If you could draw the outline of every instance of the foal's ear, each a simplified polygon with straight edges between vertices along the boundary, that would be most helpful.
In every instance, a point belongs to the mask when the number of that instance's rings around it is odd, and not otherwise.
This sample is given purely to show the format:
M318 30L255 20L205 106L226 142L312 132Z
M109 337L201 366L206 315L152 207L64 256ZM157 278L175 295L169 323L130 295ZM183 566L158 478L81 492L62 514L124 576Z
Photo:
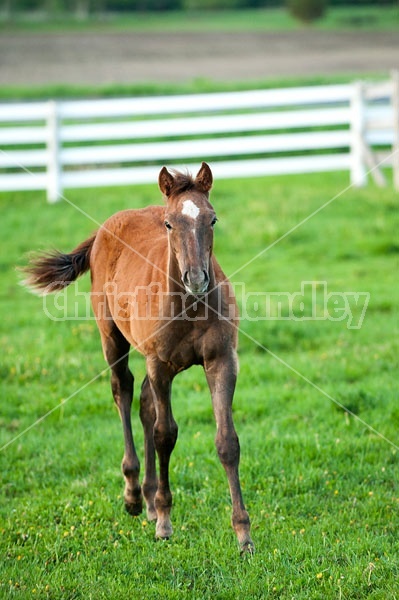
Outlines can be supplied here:
M213 177L212 172L208 164L203 161L201 167L197 175L195 181L196 185L205 193L209 192L212 187L213 181Z
M174 181L173 177L169 172L165 166L161 169L161 170L159 174L158 181L159 187L161 191L164 195L168 197L170 194Z

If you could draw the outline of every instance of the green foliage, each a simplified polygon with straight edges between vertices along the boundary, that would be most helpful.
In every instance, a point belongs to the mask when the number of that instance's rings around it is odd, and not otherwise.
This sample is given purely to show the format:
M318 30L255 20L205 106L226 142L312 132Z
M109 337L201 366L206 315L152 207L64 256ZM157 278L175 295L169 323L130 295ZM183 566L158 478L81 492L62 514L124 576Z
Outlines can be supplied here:
M55 247L67 251L90 234L96 225L117 210L161 202L157 186L66 191L70 201L48 206L42 192L2 194L0 285L0 339L2 391L0 402L0 446L13 442L0 452L0 597L30 599L152 599L165 598L224 599L239 598L395 600L399 574L398 487L397 326L397 195L390 189L349 189L310 219L309 215L348 186L347 173L216 181L211 197L218 216L215 252L228 275L238 270L232 281L245 283L247 291L298 292L303 281L327 281L328 291L369 291L370 300L361 329L348 329L346 321L242 321L240 328L240 371L235 398L235 420L242 447L241 472L244 496L251 516L257 552L253 558L241 560L229 522L231 511L226 479L214 449L214 419L202 369L193 368L176 378L173 393L174 414L179 425L179 439L171 461L174 537L166 543L154 542L154 527L145 517L131 518L123 509L120 461L123 450L121 425L113 404L98 333L94 321L52 322L43 311L43 301L20 286L14 266L24 264L27 251ZM144 375L144 360L132 351L131 365L137 380L133 414L136 445L142 458L142 438L137 402L140 382ZM79 291L89 290L89 276L79 282ZM54 411L21 436L24 431L49 411ZM77 297L72 287L68 292L72 307Z
M287 0L287 4L290 12L294 17L301 21L305 23L309 23L322 18L327 10L328 0Z

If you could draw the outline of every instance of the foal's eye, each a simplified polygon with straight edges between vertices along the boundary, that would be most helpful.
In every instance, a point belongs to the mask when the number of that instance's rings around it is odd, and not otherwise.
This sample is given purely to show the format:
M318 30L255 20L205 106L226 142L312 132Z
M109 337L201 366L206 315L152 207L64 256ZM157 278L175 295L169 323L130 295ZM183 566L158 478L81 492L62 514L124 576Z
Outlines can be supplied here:
M213 228L218 220L216 216L212 219L211 225Z
M172 228L172 227L168 221L166 219L164 223L165 225L165 227L169 230L173 229Z

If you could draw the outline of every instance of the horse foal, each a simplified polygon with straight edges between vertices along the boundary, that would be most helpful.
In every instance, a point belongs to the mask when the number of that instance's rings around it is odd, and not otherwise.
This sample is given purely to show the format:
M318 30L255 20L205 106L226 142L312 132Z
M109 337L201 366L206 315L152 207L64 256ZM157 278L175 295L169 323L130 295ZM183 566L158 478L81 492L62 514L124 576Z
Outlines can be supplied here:
M237 345L238 312L232 288L213 255L213 229L217 218L208 196L214 179L207 163L203 163L196 177L162 168L159 175L159 185L166 205L119 212L108 219L98 231L69 254L54 252L39 256L26 267L26 284L44 293L62 289L90 269L92 281L92 305L101 337L104 354L111 370L112 393L122 421L125 447L122 466L125 483L124 501L127 511L134 516L142 511L142 495L146 504L148 518L156 521L156 537L169 538L173 532L170 517L172 502L169 480L169 461L177 439L178 428L173 416L171 402L171 386L175 375L195 364L203 366L211 394L217 428L216 448L228 479L232 502L232 523L242 552L253 552L249 517L243 502L239 477L240 445L233 423L232 405L237 373L236 349ZM142 487L139 481L140 466L132 436L131 413L134 378L128 367L129 350L132 345L146 358L146 376L142 384L140 398L140 416L144 431L145 471ZM156 468L156 455L158 459L159 474Z

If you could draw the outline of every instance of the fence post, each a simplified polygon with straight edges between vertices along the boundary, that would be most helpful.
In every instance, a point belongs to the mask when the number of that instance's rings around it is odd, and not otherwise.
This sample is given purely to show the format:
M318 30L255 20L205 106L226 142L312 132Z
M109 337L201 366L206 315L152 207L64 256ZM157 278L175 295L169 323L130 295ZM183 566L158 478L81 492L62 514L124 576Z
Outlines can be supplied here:
M392 99L393 121L393 141L392 152L393 180L395 189L399 191L399 70L393 70L391 74L392 80Z
M62 194L61 181L61 176L60 159L59 155L60 151L59 128L58 106L56 101L52 100L48 102L48 110L47 127L48 131L47 142L48 157L47 174L47 198L48 202L53 203L59 201Z
M351 184L360 187L367 185L367 172L364 159L365 129L365 112L364 91L362 82L354 82L351 101Z

